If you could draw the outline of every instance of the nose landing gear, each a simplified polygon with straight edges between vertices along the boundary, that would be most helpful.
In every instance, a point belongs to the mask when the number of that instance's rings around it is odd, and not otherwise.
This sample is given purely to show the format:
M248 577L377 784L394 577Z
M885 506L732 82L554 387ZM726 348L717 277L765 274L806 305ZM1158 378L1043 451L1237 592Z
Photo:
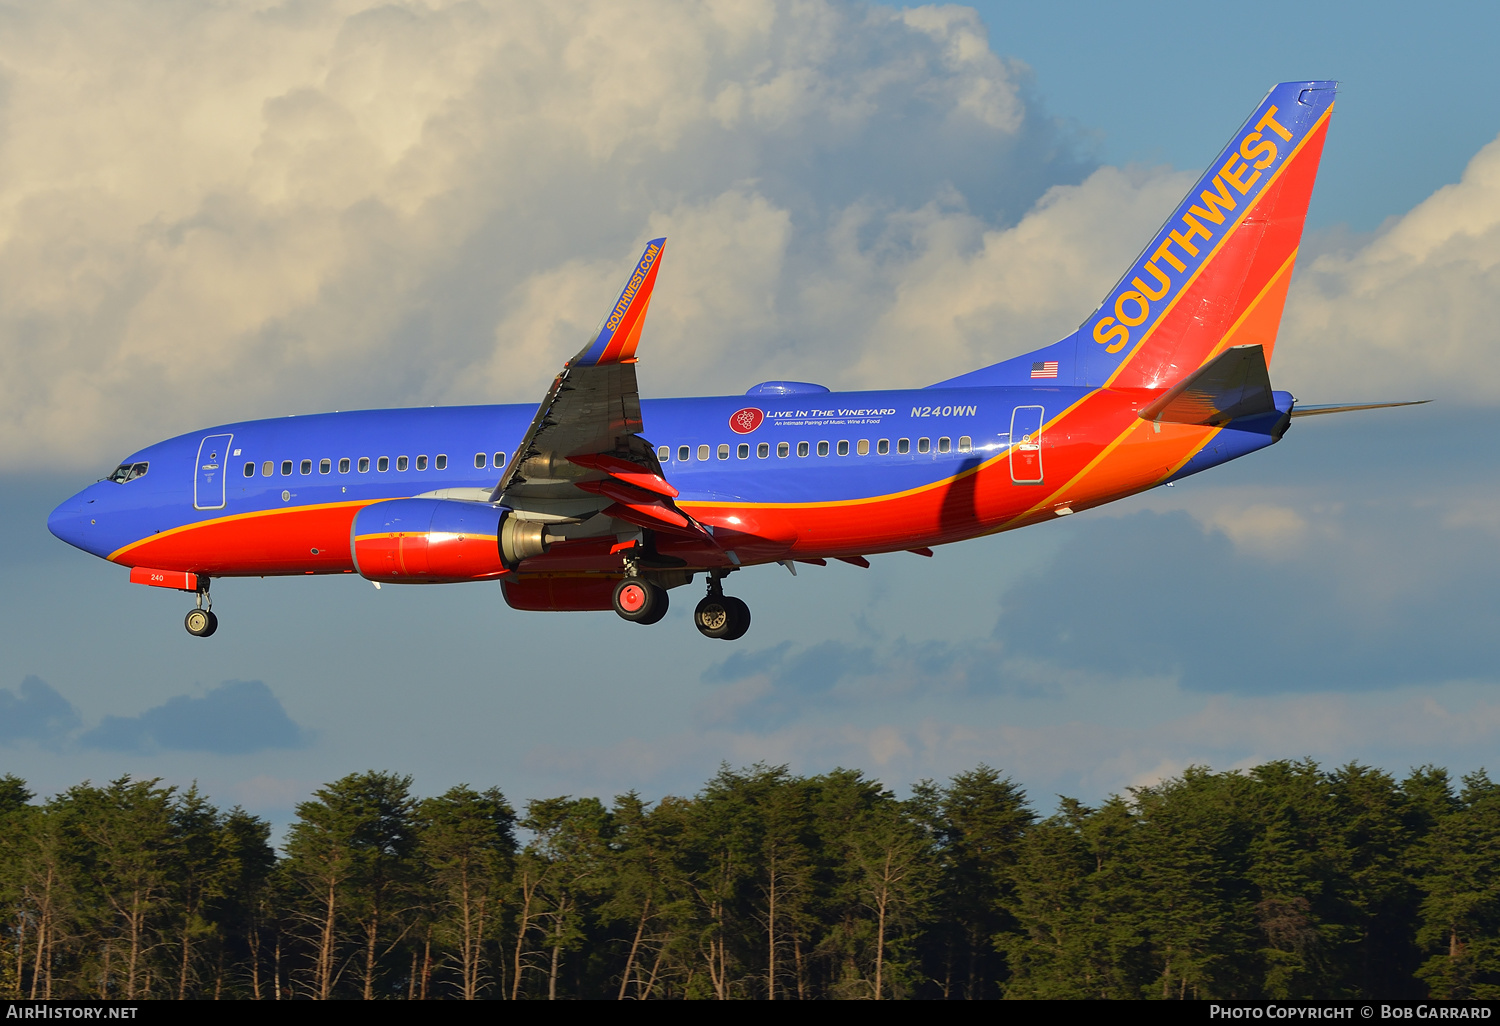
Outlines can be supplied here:
M747 604L738 598L724 595L721 583L723 573L716 571L709 574L708 595L698 603L694 613L694 624L705 637L732 641L742 637L749 629L751 617Z
M187 614L184 621L185 628L191 634L197 637L208 637L215 633L219 622L211 607L211 598L209 594L209 577L200 576L197 594L197 607Z

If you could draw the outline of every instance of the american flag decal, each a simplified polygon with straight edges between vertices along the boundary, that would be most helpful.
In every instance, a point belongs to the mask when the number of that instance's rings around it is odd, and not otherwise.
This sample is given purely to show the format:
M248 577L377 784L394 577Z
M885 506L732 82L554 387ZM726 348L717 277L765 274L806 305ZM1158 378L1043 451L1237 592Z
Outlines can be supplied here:
M1047 361L1043 362L1033 362L1030 377L1033 379L1054 379L1058 377L1058 361Z

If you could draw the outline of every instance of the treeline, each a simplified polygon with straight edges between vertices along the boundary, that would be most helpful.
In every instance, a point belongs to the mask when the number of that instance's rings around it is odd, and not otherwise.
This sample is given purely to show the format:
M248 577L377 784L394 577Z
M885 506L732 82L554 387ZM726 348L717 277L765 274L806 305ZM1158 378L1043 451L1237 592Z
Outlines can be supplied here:
M39 805L19 778L0 777L0 994L15 998L491 999L852 998L1091 998L1500 997L1500 788L1479 772L1455 787L1444 770L1423 767L1402 780L1356 764L1329 772L1310 762L1272 762L1242 773L1199 770L1091 808L1069 798L1042 820L1016 785L987 767L915 788L906 801L853 770L799 778L780 768L723 769L695 797L532 800L519 816L499 792L457 787L436 798L414 797L408 777L370 771L329 783L301 805L278 853L266 822L237 809L219 811L202 794L124 778L100 787L85 782Z

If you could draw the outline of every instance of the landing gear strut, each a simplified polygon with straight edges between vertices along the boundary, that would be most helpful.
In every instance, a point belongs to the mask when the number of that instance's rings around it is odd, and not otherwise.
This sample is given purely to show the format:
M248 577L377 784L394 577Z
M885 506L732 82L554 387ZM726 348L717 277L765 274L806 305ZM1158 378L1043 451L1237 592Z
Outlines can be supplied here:
M694 624L705 637L732 641L742 637L748 630L751 620L750 610L745 602L733 596L726 596L723 592L721 582L725 572L716 570L709 573L708 595L698 603L694 613Z
M211 607L211 598L209 594L209 577L200 576L197 594L197 607L189 612L185 618L184 624L187 631L197 637L209 637L217 630L218 620Z

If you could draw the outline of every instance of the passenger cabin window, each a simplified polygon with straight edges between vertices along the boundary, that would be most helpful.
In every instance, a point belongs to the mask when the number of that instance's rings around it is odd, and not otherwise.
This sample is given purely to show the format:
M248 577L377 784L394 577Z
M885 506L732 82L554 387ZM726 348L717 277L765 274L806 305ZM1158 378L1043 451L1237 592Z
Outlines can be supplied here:
M445 454L440 454L435 457L434 466L435 470L441 471L446 469L448 459Z
M301 461L300 468L300 474L305 476L311 474L312 470L312 461L309 459L305 459Z
M670 459L671 451L669 446L664 445L657 448L657 459L660 461L667 461Z
M325 458L320 461L319 466L319 473L325 475L330 473L332 469L332 463L331 459Z
M718 459L723 460L727 460L729 457L729 444L721 443L718 447Z
M477 469L483 469L487 466L488 460L488 454L480 452L482 453L476 453L474 459L474 467Z
M388 456L380 456L377 461L377 471L383 473L388 471L390 462Z
M890 453L890 443L888 439L880 439L877 443L877 453L880 455L885 455Z
M760 442L757 447L757 458L763 459L769 457L770 453L770 446L768 442Z
M501 469L505 466L506 458L506 452L497 452L493 454L493 467L496 469Z
M396 467L398 472L403 472L407 471L409 464L409 458L405 455L397 456Z
M837 447L837 452L839 456L847 456L850 451L850 446L848 440L839 440Z
M809 443L805 441L802 441L797 444L797 457L805 457L809 455Z
M829 455L830 445L828 441L819 441L817 445L817 454L821 457L825 457Z
M908 454L910 451L910 440L906 438L902 438L898 440L897 447L898 454Z
M340 474L346 474L350 472L351 468L351 458L340 458L338 470Z
M244 469L243 473L246 478L251 478L255 476L255 462L248 462L244 464Z
M951 447L951 439L947 437L940 437L938 441L938 451L941 453L946 453L950 451Z
M284 460L281 465L281 476L290 476L293 472L293 462L290 460Z
M869 441L866 439L861 439L857 444L857 450L858 455L863 456L868 455L870 450Z
M691 451L690 446L683 445L678 447L677 456L678 461L685 462L690 459Z
M262 464L261 473L263 477L269 477L273 476L275 468L274 461L267 460Z
M428 466L428 457L425 455L419 455L416 459L416 470L421 471L427 470Z
M697 449L697 459L700 461L706 461L710 459L711 447L706 444L700 444Z
M918 440L917 447L918 453L925 453L929 452L931 447L929 438L924 437Z
M359 473L367 473L370 468L370 458L366 457L361 457L358 461L357 468Z
M737 458L742 459L749 459L750 448L748 443L740 443L737 447Z
M958 440L958 452L970 452L972 449L972 440L970 436L961 436Z
M778 458L787 458L790 454L790 444L787 442L779 442L777 445L777 454Z

